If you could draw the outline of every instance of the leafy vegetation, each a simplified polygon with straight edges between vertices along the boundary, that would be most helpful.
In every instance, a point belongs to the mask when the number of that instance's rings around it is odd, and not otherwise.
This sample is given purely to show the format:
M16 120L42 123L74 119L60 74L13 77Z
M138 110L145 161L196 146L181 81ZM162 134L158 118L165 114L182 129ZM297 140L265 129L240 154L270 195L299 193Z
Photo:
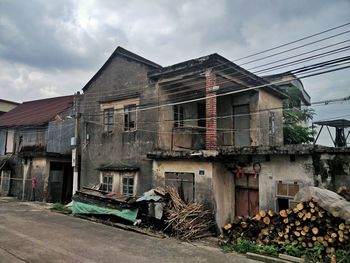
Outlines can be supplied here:
M329 257L323 258L325 254L325 247L321 245L316 246L312 248L305 248L294 245L290 243L286 243L280 246L274 245L265 245L267 246L258 245L251 241L247 240L241 240L236 243L229 243L222 245L222 250L226 253L234 251L244 254L248 252L267 255L268 256L278 257L278 254L281 253L286 254L291 256L305 258L305 262L330 262L331 259ZM337 262L350 263L349 251L343 250L336 250L336 256Z
M300 96L300 91L295 88L290 88L288 92L290 96L289 99L285 100L283 104L283 124L284 140L284 144L296 144L309 143L313 141L313 136L314 132L312 128L308 126L306 126L307 122L313 119L314 111L313 109L299 109L301 108L299 96Z
M350 263L350 252L345 250L340 249L336 251L336 256L337 262L346 263Z
M236 243L231 243L223 245L223 248L224 252L228 252L235 251L239 253L244 253L242 254L249 252L262 254L272 256L278 256L279 251L278 247L273 245L263 246L257 245L253 242L246 240L242 240Z

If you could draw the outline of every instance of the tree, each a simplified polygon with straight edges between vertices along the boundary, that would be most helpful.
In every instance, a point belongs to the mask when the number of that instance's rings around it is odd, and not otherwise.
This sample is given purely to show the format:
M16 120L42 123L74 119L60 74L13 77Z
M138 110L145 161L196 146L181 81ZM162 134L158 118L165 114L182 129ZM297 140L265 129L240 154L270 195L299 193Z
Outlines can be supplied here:
M297 88L291 87L288 90L289 98L283 102L283 126L284 140L284 144L296 144L309 143L313 142L313 136L314 132L312 127L308 126L308 121L313 120L314 110L308 108L304 109L301 109L300 92Z

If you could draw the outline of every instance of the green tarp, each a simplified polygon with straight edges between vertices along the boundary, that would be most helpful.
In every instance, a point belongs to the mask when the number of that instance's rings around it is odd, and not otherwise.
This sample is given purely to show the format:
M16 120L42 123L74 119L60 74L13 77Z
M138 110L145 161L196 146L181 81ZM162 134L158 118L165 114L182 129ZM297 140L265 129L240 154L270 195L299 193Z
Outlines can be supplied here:
M114 215L120 217L129 221L134 222L136 219L138 213L138 209L137 208L133 209L115 209L107 208L95 205L83 203L84 202L73 201L72 208L72 212L75 214L105 214Z

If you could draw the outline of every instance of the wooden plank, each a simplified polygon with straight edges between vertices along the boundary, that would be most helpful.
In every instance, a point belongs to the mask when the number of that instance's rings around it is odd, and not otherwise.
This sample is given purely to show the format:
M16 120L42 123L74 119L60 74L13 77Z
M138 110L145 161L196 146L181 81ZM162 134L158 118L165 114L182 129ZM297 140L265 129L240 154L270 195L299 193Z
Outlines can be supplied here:
M277 258L267 256L253 253L249 252L246 253L246 254L248 258L261 261L264 262L284 263L290 263L290 261L285 260Z
M279 258L290 261L298 263L304 263L305 261L305 259L291 256L284 254L279 254Z

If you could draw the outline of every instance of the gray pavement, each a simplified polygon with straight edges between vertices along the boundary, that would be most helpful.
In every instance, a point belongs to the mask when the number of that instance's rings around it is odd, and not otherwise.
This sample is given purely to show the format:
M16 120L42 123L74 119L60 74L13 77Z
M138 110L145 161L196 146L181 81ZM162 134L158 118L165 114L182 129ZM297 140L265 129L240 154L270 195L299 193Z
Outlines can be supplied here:
M252 263L257 261L247 259L241 255L223 253L217 248L207 246L201 243L191 243L181 242L172 238L160 239L150 237L73 217L50 212L47 204L26 202L19 202L12 198L0 197L0 263L19 263L28 262L32 263L63 262L150 262L248 262Z

